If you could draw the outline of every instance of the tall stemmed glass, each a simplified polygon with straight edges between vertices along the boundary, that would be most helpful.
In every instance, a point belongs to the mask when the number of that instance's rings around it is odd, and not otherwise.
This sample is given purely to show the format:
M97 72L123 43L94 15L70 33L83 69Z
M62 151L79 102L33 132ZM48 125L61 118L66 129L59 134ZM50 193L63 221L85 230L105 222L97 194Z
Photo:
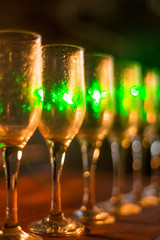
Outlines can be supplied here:
M42 220L33 222L29 226L30 231L37 234L49 236L66 236L79 235L84 232L85 228L83 224L73 221L69 218L65 218L61 206L61 193L60 178L67 148L79 130L83 120L85 112L84 62L83 53L83 48L70 45L44 45L42 48L42 76L43 94L44 94L42 115L39 127L40 130L47 142L50 152L50 159L51 163L53 187L52 192L52 197L50 214Z
M83 196L83 200L81 208L75 211L72 216L74 218L78 218L80 221L88 223L109 223L114 222L114 217L96 207L95 192L95 176L96 164L99 157L100 152L100 148L103 142L104 137L106 136L110 128L113 121L113 58L108 55L100 55L97 54L93 55L89 55L85 56L85 70L86 92L87 107L84 121L77 136L81 146L82 157L83 167L83 177L84 185Z
M30 235L22 231L22 230L18 223L17 204L17 181L20 161L22 157L22 151L27 142L37 127L40 118L41 108L41 88L40 65L41 67L40 58L41 36L35 33L22 31L5 30L0 32L0 140L3 156L3 163L5 172L7 187L7 200L6 217L4 225L0 234L0 239L12 240L13 239L19 240L20 239L39 239L39 236Z
M115 106L115 113L114 124L109 134L109 138L111 142L111 151L113 163L113 180L112 195L110 200L99 203L98 206L114 214L120 214L124 215L136 213L140 211L141 207L124 201L123 195L124 191L125 173L125 163L127 156L127 149L131 142L131 138L137 134L140 121L140 96L141 74L141 67L139 63L130 61L116 60L115 63L114 74L115 72L115 90L114 94Z

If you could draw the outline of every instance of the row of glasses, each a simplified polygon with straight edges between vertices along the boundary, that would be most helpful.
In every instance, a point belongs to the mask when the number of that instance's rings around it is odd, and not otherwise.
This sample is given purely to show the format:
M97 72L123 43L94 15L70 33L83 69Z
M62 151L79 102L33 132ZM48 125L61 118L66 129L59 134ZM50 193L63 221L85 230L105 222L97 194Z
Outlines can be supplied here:
M141 68L139 63L127 61L113 61L112 56L96 54L85 56L85 71L86 93L84 79L84 48L70 45L45 45L41 47L41 35L29 32L8 30L0 32L0 84L1 88L0 95L0 139L7 184L7 197L6 220L0 235L0 239L40 239L38 235L63 237L83 234L86 230L84 223L112 223L116 220L110 213L130 214L140 212L140 207L134 203L130 204L123 195L124 171L124 164L126 151L131 141L135 160L137 151L135 145L135 141L140 125L140 104ZM18 223L17 208L17 182L19 166L23 148L37 127L37 125L46 140L50 154L52 181L52 192L51 207L49 215L43 219L30 223L29 230L37 235L24 233ZM82 206L72 214L72 218L79 221L73 220L64 216L61 205L61 187L60 180L66 151L76 134L80 142L82 153L84 188ZM113 163L113 185L112 196L109 202L103 202L96 206L95 193L95 177L96 165L103 141L106 136L110 138ZM147 118L153 122L154 117L152 113ZM149 85L151 80L146 80Z
M29 228L31 232L41 235L54 236L60 236L79 235L85 231L85 226L81 223L72 221L71 219L65 218L61 208L61 199L60 178L66 151L73 138L77 133L82 123L85 112L85 97L84 74L84 50L80 47L68 45L53 45L41 46L41 36L35 33L13 30L0 31L0 129L0 140L5 171L7 190L7 198L6 217L4 225L0 234L0 239L13 240L24 240L41 239L39 236L25 233L21 228L18 221L17 204L17 188L18 172L23 149L39 124L39 128L47 142L50 151L52 172L53 188L50 215L41 221L30 224Z
M131 140L132 157L133 161L132 163L133 177L133 185L131 191L123 195L123 205L128 207L130 209L119 214L135 214L141 211L142 207L145 207L158 204L159 200L159 161L159 153L160 149L158 131L158 110L159 104L158 100L159 82L159 71L156 69L147 68L143 66L142 69L142 84L139 89L139 93L140 97L141 105L139 113L140 115L140 126L136 135L133 136ZM150 146L151 158L150 162L150 166L152 171L151 184L144 188L143 179L143 168L146 161L144 158L144 149L146 146Z
M142 93L142 98L143 106L141 116L142 114L141 120L142 118L141 131L142 145L147 146L149 146L150 152L150 159L151 177L151 181L149 185L143 189L144 188L141 188L139 201L142 206L145 207L152 205L155 205L159 203L159 166L160 146L158 132L159 126L158 128L159 122L159 84L160 74L158 69L154 68L146 68L144 67L143 73L144 89ZM142 167L140 170L140 174L142 174Z
M110 56L97 54L85 56L85 66L86 96L84 96L83 61L81 49L74 46L62 45L49 45L42 47L42 86L44 94L42 116L40 121L39 128L46 140L49 146L52 171L53 188L52 195L51 208L49 216L39 221L34 222L29 225L30 231L39 235L52 236L63 236L78 235L86 232L85 226L79 222L88 223L113 223L116 219L108 213L128 215L137 213L141 211L141 206L135 201L130 201L131 196L123 194L124 176L125 171L124 166L126 158L126 150L132 143L133 162L133 166L137 171L137 156L140 156L141 150L141 145L139 145L138 131L141 126L141 112L142 88L143 90L141 71L141 65L136 62L116 60L113 66L113 58ZM77 133L78 138L81 146L82 154L84 188L82 206L72 214L72 218L79 221L74 221L69 218L65 218L61 208L60 178L65 157L65 153L70 143ZM106 135L110 137L113 162L113 187L112 196L109 202L100 203L97 208L95 197L95 175L96 165L100 152L100 148ZM113 79L115 79L115 84L113 90ZM86 114L85 111L85 100L86 98ZM145 82L145 94L147 84Z
M138 62L134 62L126 60L116 60L114 69L115 81L115 89L114 93L115 109L114 123L108 137L111 143L111 152L113 164L113 181L111 198L110 199L100 203L98 203L98 206L113 214L119 214L126 215L130 214L137 213L142 209L134 203L130 204L124 196L125 169L125 165L127 158L127 151L132 139L138 132L140 121L140 103L141 105L140 97L140 93L139 89L141 85L141 66Z
M133 113L133 109L139 116L136 122L137 129L134 133L130 138L125 138L125 142L123 139L122 146L123 146L121 156L119 150L119 145L115 143L115 142L111 144L111 149L113 161L113 182L112 196L110 200L97 205L101 207L112 213L117 214L125 215L136 214L140 212L142 208L153 205L157 205L159 202L159 163L160 145L158 133L159 115L159 87L159 71L156 69L147 68L143 66L139 70L137 76L139 80L139 84L131 88L132 95L134 96L133 102L134 106L130 105L131 113ZM125 193L124 195L124 185L125 175L126 171L125 166L127 158L127 153L129 151L124 149L130 146L130 143L131 144L133 163L132 161L133 175L133 186L131 192ZM150 146L151 158L150 162L151 172L151 181L150 185L144 188L143 185L143 175L142 170L145 163L143 147ZM121 103L120 107L124 107L125 105ZM118 170L114 174L114 169ZM119 119L123 120L122 115ZM121 127L118 128L120 131Z

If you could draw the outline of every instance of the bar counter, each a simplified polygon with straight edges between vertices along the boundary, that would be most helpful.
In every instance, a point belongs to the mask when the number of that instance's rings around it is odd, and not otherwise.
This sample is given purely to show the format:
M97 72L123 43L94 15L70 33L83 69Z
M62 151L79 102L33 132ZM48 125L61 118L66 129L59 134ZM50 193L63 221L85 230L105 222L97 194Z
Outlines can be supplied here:
M24 231L28 231L27 227L29 223L35 220L41 219L47 216L50 210L51 190L51 180L50 169L47 167L34 167L26 165L22 167L22 172L20 168L18 188L18 207L19 223ZM142 212L136 215L128 216L118 216L115 223L100 225L87 225L90 231L87 235L76 237L69 237L66 239L71 240L76 239L87 240L91 239L96 240L104 239L109 240L155 240L160 234L160 205L155 207L145 208ZM82 190L83 184L81 174L81 170L69 169L64 168L62 174L62 208L66 216L68 216L76 209L80 206L82 198ZM110 196L112 183L112 177L104 172L97 172L96 179L96 195L97 201L102 201L106 199ZM1 170L0 185L0 228L3 224L5 215L6 197L6 191L3 173ZM51 237L42 237L44 240L51 239ZM62 240L67 238L61 238Z

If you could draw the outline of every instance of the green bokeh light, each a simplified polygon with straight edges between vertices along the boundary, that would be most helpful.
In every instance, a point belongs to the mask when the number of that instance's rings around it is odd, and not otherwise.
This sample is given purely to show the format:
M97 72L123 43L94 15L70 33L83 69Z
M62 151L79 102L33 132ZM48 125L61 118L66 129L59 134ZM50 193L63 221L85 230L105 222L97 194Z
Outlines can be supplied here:
M136 85L129 87L131 86L124 85L118 85L115 90L114 94L115 104L115 112L118 113L123 117L127 117L130 111L137 111L139 107L140 95L140 86Z
M131 92L132 96L136 97L139 96L140 91L138 86L134 86L131 88Z
M38 101L36 102L39 104L41 104L43 101L43 89L41 88L37 88L39 89L34 90L34 95Z
M0 114L4 113L3 112L3 105L0 101Z
M23 104L22 107L24 111L30 111L31 109L31 107L26 105L27 104Z
M83 100L83 96L82 91L80 95L79 92L80 91L76 92L76 90L73 93L73 89L69 89L66 82L60 81L58 82L60 83L54 83L52 87L48 86L44 86L44 100L43 109L45 109L47 111L51 111L52 107L54 107L54 109L58 109L60 112L65 110L69 107L73 109L82 104ZM77 89L78 90L78 87Z
M94 115L94 117L99 117L99 115L101 111L102 107L101 105L103 100L106 99L108 92L108 90L103 91L101 90L101 86L99 84L97 80L93 80L91 84L87 87L86 88L86 95L87 105L88 109L92 110L92 111Z

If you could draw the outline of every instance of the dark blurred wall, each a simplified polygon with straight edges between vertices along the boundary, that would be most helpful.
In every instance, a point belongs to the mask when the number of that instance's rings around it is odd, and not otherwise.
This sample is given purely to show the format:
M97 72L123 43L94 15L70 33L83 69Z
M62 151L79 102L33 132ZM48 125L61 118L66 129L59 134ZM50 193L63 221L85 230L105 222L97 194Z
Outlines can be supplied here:
M160 40L160 33L159 29L160 23L160 0L48 0L44 1L30 0L26 1L22 0L10 1L12 0L0 0L0 29L9 28L18 28L31 30L41 33L43 37L43 43L68 43L81 45L86 48L86 51L99 51L113 54L120 57L134 59L142 61L145 64L159 66Z
M0 29L10 28L13 29L23 29L38 32L43 35L43 44L50 43L68 43L83 46L87 52L97 51L112 54L118 57L136 60L140 61L142 64L160 67L160 0L47 0L43 1L31 0L26 1L22 0L11 1L7 0L0 0ZM81 166L80 160L80 152L78 143L74 140L69 149L67 155L71 162L75 165ZM105 164L110 166L110 158L109 145L107 141L104 142L100 159L100 163ZM30 145L37 144L44 144L44 140L37 130L29 142ZM47 158L47 153L42 157ZM74 163L76 159L79 163Z

